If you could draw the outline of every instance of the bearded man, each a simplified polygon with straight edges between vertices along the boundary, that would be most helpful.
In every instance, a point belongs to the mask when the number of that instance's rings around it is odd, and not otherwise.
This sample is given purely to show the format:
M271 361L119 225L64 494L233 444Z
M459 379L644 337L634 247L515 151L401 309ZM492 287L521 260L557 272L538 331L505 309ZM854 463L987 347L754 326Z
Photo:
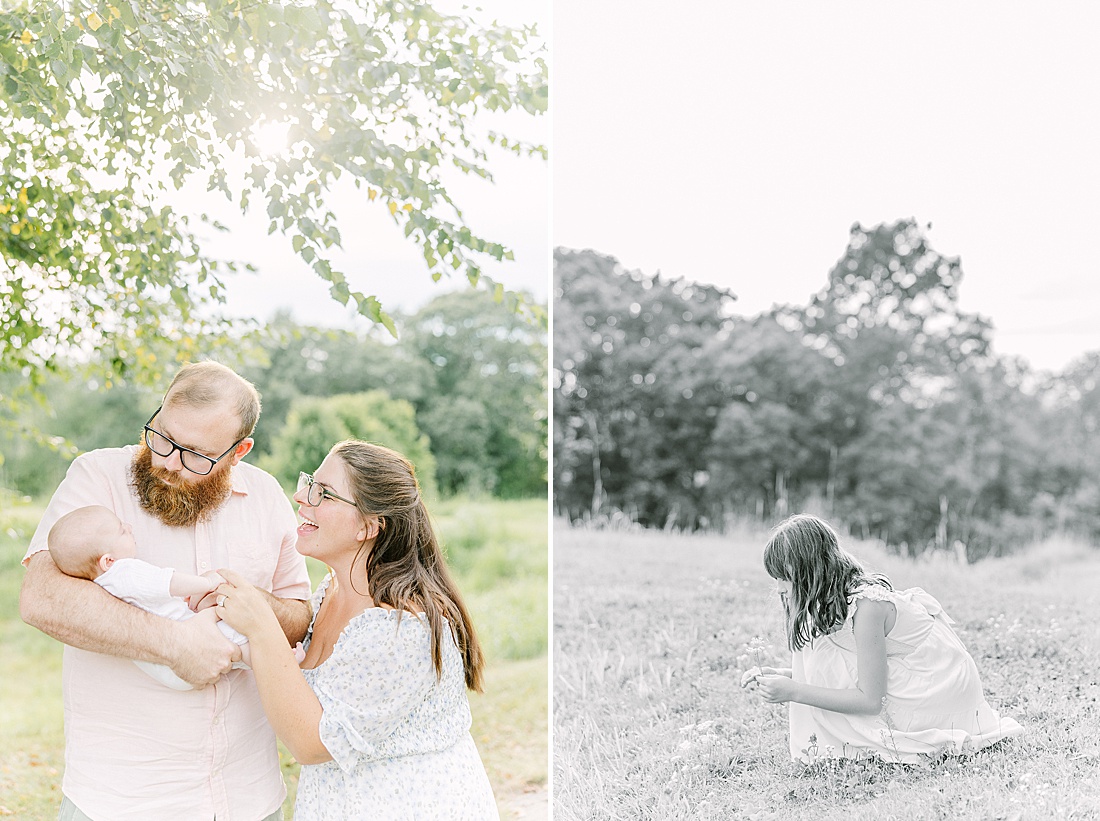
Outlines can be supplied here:
M303 639L309 622L309 583L304 560L295 550L296 520L288 499L272 476L240 460L251 450L261 403L254 387L230 369L211 361L184 366L172 381L160 407L146 423L140 445L91 451L75 459L52 499L29 545L19 607L23 620L64 643L63 685L66 749L61 818L65 821L269 821L280 818L284 792L274 734L264 715L251 670L230 670L241 650L202 618L179 622L155 616L114 597L94 583L61 574L46 549L49 530L59 517L82 505L104 505L132 526L140 559L195 575L230 567L267 593L290 645ZM181 691L162 686L129 661L133 659L166 665L197 689Z

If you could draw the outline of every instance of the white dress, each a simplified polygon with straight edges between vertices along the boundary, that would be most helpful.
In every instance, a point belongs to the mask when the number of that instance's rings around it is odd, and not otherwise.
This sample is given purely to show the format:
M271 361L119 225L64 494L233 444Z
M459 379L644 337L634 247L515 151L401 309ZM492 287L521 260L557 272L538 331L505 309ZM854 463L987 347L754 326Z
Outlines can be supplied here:
M887 762L917 763L924 755L969 753L1024 731L1014 719L999 716L985 700L976 665L964 647L938 601L919 587L896 592L879 585L867 585L849 596L849 613L843 626L831 634L817 638L792 655L792 680L829 688L845 689L857 687L857 667L853 617L861 601L869 599L894 603L897 619L886 639L887 681L884 708L878 715L848 715L790 702L790 745L793 758L806 762L829 757L859 758L873 755Z
M295 821L364 821L371 819L422 821L437 819L480 821L499 818L492 790L470 732L471 716L467 699L462 658L444 621L442 678L437 680L431 657L430 631L425 620L410 614L390 610L371 607L348 622L329 657L315 669L302 671L323 708L319 737L334 759L319 765L302 765L295 807ZM314 620L330 581L327 576L311 599ZM304 645L308 649L312 634L312 621Z

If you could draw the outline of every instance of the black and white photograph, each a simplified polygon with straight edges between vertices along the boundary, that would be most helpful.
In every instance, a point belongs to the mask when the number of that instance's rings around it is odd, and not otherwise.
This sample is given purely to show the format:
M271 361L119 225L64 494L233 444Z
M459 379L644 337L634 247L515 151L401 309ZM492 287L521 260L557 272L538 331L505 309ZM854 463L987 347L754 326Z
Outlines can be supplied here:
M1100 17L1091 4L639 3L555 2L553 190L553 782L555 819L1083 819L1100 817L1097 590L1100 579L1100 280L1093 239L1100 216L1100 58L1091 41Z

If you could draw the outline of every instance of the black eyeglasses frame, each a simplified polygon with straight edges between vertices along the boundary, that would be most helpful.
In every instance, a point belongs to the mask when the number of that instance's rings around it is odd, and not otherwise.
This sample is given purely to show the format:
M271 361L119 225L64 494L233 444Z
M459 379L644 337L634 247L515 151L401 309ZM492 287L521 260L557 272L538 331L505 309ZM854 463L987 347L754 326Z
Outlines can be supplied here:
M181 465L190 472L202 476L209 475L217 464L234 450L247 436L242 437L235 442L224 452L219 456L214 458L178 444L163 433L151 428L150 424L162 410L163 404L150 417L143 427L145 442L151 452L168 459L177 450L181 451ZM182 457L183 453L191 454L209 463L209 468L204 472L197 471L183 464ZM161 453L154 448L150 440L153 434L166 440L171 446L167 453Z

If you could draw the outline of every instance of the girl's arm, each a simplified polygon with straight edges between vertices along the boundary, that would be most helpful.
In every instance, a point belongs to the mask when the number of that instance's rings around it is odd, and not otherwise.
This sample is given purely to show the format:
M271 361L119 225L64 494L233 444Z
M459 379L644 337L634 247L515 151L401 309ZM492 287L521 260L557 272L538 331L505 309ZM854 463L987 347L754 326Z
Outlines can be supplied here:
M228 583L219 587L217 593L226 595L225 603L217 608L218 615L234 628L248 637L251 657L250 662L256 680L264 711L277 735L300 764L321 764L333 758L320 739L319 729L323 708L302 674L278 619L261 592L233 571L219 570Z
M765 700L772 702L793 701L833 712L858 715L876 715L882 710L882 701L886 693L887 668L885 643L886 621L893 611L893 606L887 602L864 599L860 603L854 617L854 629L857 657L857 688L837 689L814 686L776 676L756 678Z
M757 681L758 677L763 676L784 676L788 678L792 678L793 672L791 668L753 667L744 673L741 679L740 686L744 688Z

